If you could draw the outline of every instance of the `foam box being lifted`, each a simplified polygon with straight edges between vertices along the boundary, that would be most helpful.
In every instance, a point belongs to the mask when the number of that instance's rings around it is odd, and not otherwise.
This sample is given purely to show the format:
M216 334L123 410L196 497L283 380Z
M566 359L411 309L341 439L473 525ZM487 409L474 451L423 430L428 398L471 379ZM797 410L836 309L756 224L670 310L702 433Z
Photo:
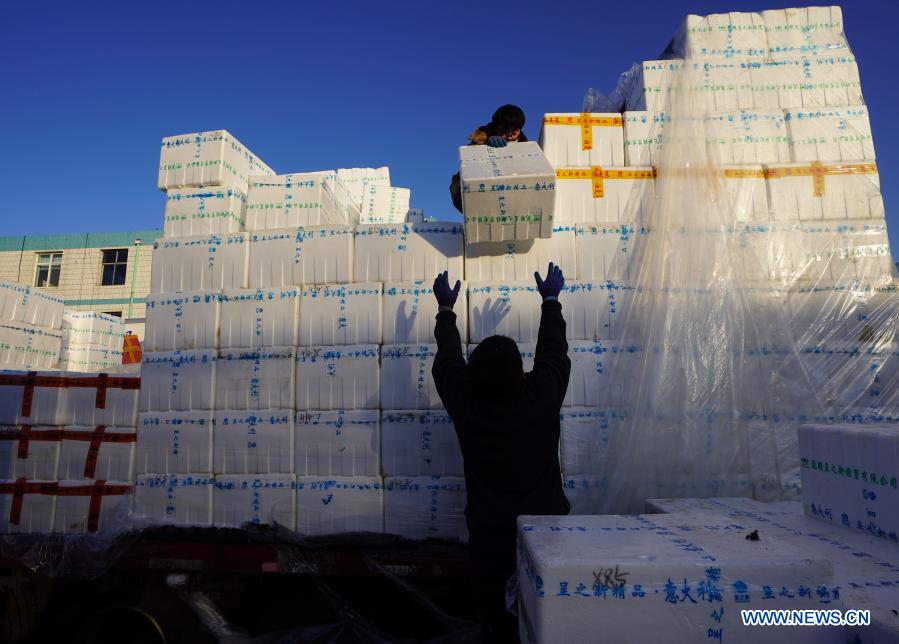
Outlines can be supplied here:
M346 187L354 202L357 208L361 208L366 188L373 185L378 186L390 186L390 181L389 168L385 166L377 168L341 168L337 169L337 176Z
M556 169L556 220L558 224L574 223L595 224L641 223L649 218L649 214L655 195L655 170L651 168L628 167L606 168L598 167L569 167Z
M410 539L456 539L466 542L468 535L464 513L466 502L465 478L459 477L426 476L422 477L384 477L384 532Z
M293 473L294 432L293 425L293 411L269 409L258 411L217 411L214 418L213 443L214 447L213 464L215 474L229 475Z
M380 404L382 408L393 409L441 409L442 405L431 372L437 349L435 344L423 345L385 345L381 347L381 370L380 379L381 385Z
M143 353L141 369L140 411L179 411L210 410L214 409L215 380L215 366L218 354L214 351L174 352Z
M486 242L468 245L465 250L464 269L467 282L509 281L524 281L533 280L534 273L538 271L544 276L550 261L561 268L569 280L579 277L579 268L576 259L575 244L576 230L574 226L555 226L552 237L521 240L512 240L501 242ZM450 280L457 279L450 275Z
M438 273L445 271L459 279L463 279L463 230L461 224L448 222L427 222L416 224L379 224L361 225L355 230L354 265L353 270L354 282L396 282L422 280L430 284Z
M214 479L210 474L148 474L138 476L135 487L133 517L135 524L194 526L212 526Z
M0 479L0 534L19 533L50 533L53 529L54 513L56 502L57 481L31 480L23 478L15 479Z
M278 475L258 475L216 476L213 508L214 524L218 527L227 527L240 528L244 523L261 524L278 524L291 530L295 529L296 517L296 485L295 476L288 474Z
M257 289L253 290L239 289L227 290L221 294L221 319L219 333L221 349L239 349L262 348L277 346L296 346L298 339L298 328L300 291L300 287L281 287L272 289Z
M651 230L647 226L620 224L577 226L575 242L579 278L586 281L596 280L617 282L626 281L635 282L638 277L642 255Z
M880 188L880 180L876 164L872 162L862 162L847 164L823 164L815 162L782 164L765 167L771 209L776 220L799 221L830 219L884 219L884 206Z
M218 347L221 297L217 292L195 292L160 294L149 294L146 299L146 319L142 351L150 352L182 350L214 349Z
M782 110L746 110L711 113L705 116L704 123L708 153L711 162L717 165L740 164L765 164L791 162L790 132Z
M295 375L296 355L293 347L273 347L247 350L235 349L221 351L217 357L215 384L215 404L217 410L246 410L293 409L296 389Z
M867 107L861 106L815 109L791 109L785 111L785 119L789 129L792 149L792 160L798 162L875 161L875 153Z
M774 55L797 53L834 53L840 50L848 50L848 45L843 30L843 20L841 8L837 6L805 7L761 11L765 23L769 52Z
M62 429L59 456L58 476L60 480L92 479L119 481L132 481L135 454L136 430L132 427L106 427L102 425L95 427L68 426Z
M343 477L362 476L377 476L380 472L379 448L380 442L378 410L297 411L294 418L295 436L295 471L298 476Z
M337 178L335 174L329 178L327 173L315 172L250 178L246 210L246 230L254 231L315 226L348 225L346 212L339 204L335 194Z
M211 188L175 188L167 190L163 233L166 238L239 232L244 229L247 201L246 193L237 188L223 187Z
M438 305L430 281L419 280L415 282L385 283L382 300L383 314L383 344L426 344L434 342L435 317L438 311ZM454 309L457 315L457 324L463 344L467 342L468 330L468 319L467 286L463 283Z
M114 533L129 529L131 520L131 504L133 487L129 478L123 481L103 480L90 481L80 480L60 480L57 489L57 498L54 514L53 531L59 533L95 533L99 531Z
M320 346L370 344L379 344L381 340L381 304L382 286L379 282L357 283L342 285L307 286L302 289L299 309L300 331L299 344L305 346Z
M53 329L61 329L64 313L64 300L41 289L0 279L0 319Z
M563 408L560 414L561 433L560 446L560 461L564 477L589 476L598 472L606 472L611 464L609 460L610 453L609 443L617 431L624 429L627 416L625 411L612 408Z
M384 524L384 490L380 477L306 477L297 477L297 532L306 535L324 535L351 532L382 532Z
M14 480L20 478L39 480L56 480L60 446L61 433L58 427L35 427L28 425L0 425L0 478Z
M150 293L176 293L202 291L211 292L229 288L245 288L247 284L247 275L249 251L248 234L239 232L217 235L164 239L157 240L154 244Z
M409 210L410 198L411 193L410 189L370 184L364 190L359 224L381 223L404 223Z
M162 139L158 183L159 189L165 191L171 188L194 186L232 186L246 192L250 175L275 175L274 171L270 168L225 130L218 130L166 137Z
M424 411L410 410L406 411L381 411L381 442L382 466L385 476L464 476L462 453L449 413L442 411Z
M466 242L470 243L551 237L554 220L555 192L555 178L553 169L536 142L510 143L501 149L484 145L460 147L460 170Z
M664 112L636 111L625 111L623 115L624 139L624 162L620 165L627 166L655 166L659 163L665 125L670 117Z
M618 113L547 113L544 117L539 138L539 144L552 167L578 166L625 166L624 125L622 115Z
M332 410L377 409L379 405L379 347L375 345L352 345L332 347L301 347L296 350L296 381L297 385L296 410Z
M138 419L135 470L138 475L147 474L175 474L212 473L213 419L211 411L203 412L150 412L141 414Z
M64 341L69 344L77 344L118 350L122 349L125 332L125 325L122 318L93 311L64 311L62 327Z
M831 107L845 109L845 106L864 106L858 69L854 56L844 51L801 54L773 57L747 65L750 75L753 101L756 107L774 109Z
M267 288L300 285L316 285L332 283L345 283L353 281L353 230L350 226L326 226L276 230L252 233L250 237L250 258L249 287L254 288Z

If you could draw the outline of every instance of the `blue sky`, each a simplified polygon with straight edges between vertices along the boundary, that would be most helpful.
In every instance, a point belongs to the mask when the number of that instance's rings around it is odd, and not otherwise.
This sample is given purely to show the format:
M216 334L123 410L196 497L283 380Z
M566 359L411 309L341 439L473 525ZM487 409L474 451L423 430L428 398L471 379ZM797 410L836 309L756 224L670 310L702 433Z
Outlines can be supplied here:
M39 234L162 227L164 198L156 188L159 141L165 135L226 128L280 173L343 167L390 165L393 185L412 187L412 205L437 218L457 218L446 189L457 164L457 146L503 102L518 103L530 117L525 132L536 139L543 112L578 111L587 87L610 91L622 71L635 61L654 58L662 50L685 14L762 9L777 5L734 0L695 2L648 0L638 3L448 3L219 2L75 3L20 2L7 4L0 27L0 47L5 89L0 105L0 132L5 149L0 159L1 235ZM854 0L843 5L846 33L857 57L873 129L892 244L899 243L899 191L895 179L899 165L899 87L893 62L899 3Z

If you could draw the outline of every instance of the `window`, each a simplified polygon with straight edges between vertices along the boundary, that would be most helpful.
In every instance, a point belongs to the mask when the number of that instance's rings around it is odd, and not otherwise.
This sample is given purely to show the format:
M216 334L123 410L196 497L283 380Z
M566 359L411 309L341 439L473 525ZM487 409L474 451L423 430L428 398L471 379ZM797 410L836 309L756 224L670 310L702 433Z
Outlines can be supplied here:
M46 288L58 287L60 278L62 259L62 252L49 252L37 254L37 263L34 283L36 287L48 287Z
M107 311L102 313L104 313L104 314L120 318L122 317L122 311Z
M128 254L128 249L116 249L112 250L103 250L101 285L105 286L116 285L124 285L126 278Z

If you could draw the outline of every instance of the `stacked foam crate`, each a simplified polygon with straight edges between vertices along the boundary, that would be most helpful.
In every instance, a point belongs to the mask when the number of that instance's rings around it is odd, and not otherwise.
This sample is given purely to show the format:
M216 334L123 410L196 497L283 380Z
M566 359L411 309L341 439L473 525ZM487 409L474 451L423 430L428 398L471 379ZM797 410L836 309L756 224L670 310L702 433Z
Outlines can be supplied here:
M62 343L62 332L64 301L43 290L20 284L0 280L0 368L19 370L44 370L57 367Z
M89 311L78 312L65 310L62 323L62 348L60 353L59 368L64 371L80 371L84 372L113 370L121 366L125 331L124 321L120 317Z
M132 376L89 373L42 372L8 372L0 374L0 533L37 532L75 533L118 532L129 527L136 432L137 407L140 378Z

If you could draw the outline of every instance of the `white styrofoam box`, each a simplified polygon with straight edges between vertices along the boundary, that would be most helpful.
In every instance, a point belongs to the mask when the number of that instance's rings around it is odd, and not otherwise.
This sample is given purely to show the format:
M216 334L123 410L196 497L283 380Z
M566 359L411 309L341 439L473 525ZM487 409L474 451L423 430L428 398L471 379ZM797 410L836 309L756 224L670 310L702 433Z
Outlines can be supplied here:
M624 139L624 162L620 165L629 166L654 166L659 164L665 125L670 117L664 112L636 111L625 111L623 115Z
M0 534L16 533L50 533L53 529L57 485L55 481L19 479L0 479Z
M751 93L756 107L776 109L826 107L838 107L864 105L856 59L847 51L842 51L813 54L804 54L772 57L746 64L751 77Z
M640 263L650 232L649 227L633 224L580 225L576 229L575 246L579 277L584 280L636 281L640 270ZM761 186L764 190L764 180Z
M799 448L801 467L803 505L807 515L847 528L894 540L899 532L899 492L897 464L899 460L899 425L873 427L864 425L801 425L799 432Z
M361 211L360 223L404 223L409 209L411 193L410 189L370 184L364 189Z
M9 321L2 321L0 325L0 362L6 369L18 369L27 371L48 369L57 367L63 347L62 338L62 333L58 330Z
M785 111L785 119L789 129L793 161L799 162L872 161L876 159L867 106L854 106L818 109L789 109Z
M731 58L736 56L757 57L767 56L768 50L765 23L762 14L753 12L730 12L702 16L690 14L680 26L672 44L676 57L703 59L720 57Z
M69 344L89 345L103 348L122 349L125 332L125 325L122 318L93 311L64 311L62 327L64 340Z
M824 54L841 50L846 51L848 46L843 30L843 20L841 8L837 6L812 6L774 10L765 10L761 12L765 25L769 52L774 56L795 53L819 53Z
M431 372L437 349L436 343L422 345L385 345L381 347L381 373L380 378L381 386L380 403L382 408L393 409L441 409L442 405Z
M580 166L627 166L625 159L625 133L622 115L618 113L547 113L544 117L539 138L539 144L552 167Z
M382 302L383 312L383 343L388 344L426 344L434 341L435 318L438 312L438 305L430 282L420 280L415 282L385 283ZM465 283L460 286L460 291L454 309L457 316L457 324L463 344L467 342L468 332L468 313L467 290Z
M624 167L609 168L593 167L573 167L556 169L556 220L558 224L573 223L607 224L624 223L640 223L648 219L655 195L655 172L654 168Z
M339 181L334 174L315 172L281 175L268 177L262 176L250 178L247 205L246 230L255 231L312 226L347 225L346 211L340 208L333 190L335 181Z
M16 479L21 478L41 480L56 480L60 445L60 430L56 427L35 427L28 425L0 425L0 479Z
M763 166L759 164L738 166L726 165L720 168L720 175L722 179L723 189L729 201L728 210L733 213L737 222L768 221L771 216Z
M627 416L625 411L612 408L564 408L560 414L561 433L560 444L560 461L564 477L575 477L605 472L611 467L609 444L615 433L623 429Z
M321 346L381 343L381 307L382 285L378 282L361 283L357 282L353 284L309 286L302 287L299 311L299 344L305 346Z
M296 287L278 287L280 288L236 289L224 291L221 296L221 317L219 333L219 341L222 349L261 348L276 346L296 346L298 339L298 329L300 289Z
M133 486L129 478L121 481L105 480L90 481L78 480L60 480L57 489L57 497L54 511L53 532L60 533L86 533L107 532L113 534L118 533L130 527L132 494Z
M157 294L149 294L146 299L146 320L144 337L142 341L144 351L154 352L160 351L211 349L218 348L221 295L217 292L202 291L192 292Z
M297 411L294 417L295 435L295 471L298 476L348 477L359 476L377 476L380 471L379 447L380 443L378 410L361 410L349 411L337 410L333 411Z
M299 476L297 480L297 532L306 535L325 535L352 532L382 532L384 524L384 488L380 477L329 477Z
M120 366L122 362L123 351L114 349L73 346L64 347L59 352L59 368L66 371L81 372L90 372L105 371Z
M213 417L210 411L203 412L150 412L140 414L138 421L135 463L136 474L175 474L212 473Z
M267 409L258 411L219 411L215 413L213 434L214 456L214 473L228 475L293 473L294 434L293 429L293 411Z
M87 426L103 425L107 426L132 427L136 426L139 396L140 378L135 376L98 374L71 374L59 373L63 376L71 376L62 399L64 406L63 416L68 420L64 424Z
M534 273L539 271L545 277L548 264L552 262L561 268L568 279L573 279L579 277L579 268L576 259L575 244L576 230L574 226L555 226L552 232L552 237L498 242L485 242L468 245L465 250L464 268L466 280L470 282L505 281L524 281L533 280Z
M829 608L834 585L832 565L822 553L802 548L772 534L755 541L746 541L750 530L736 522L724 519L716 523L707 515L673 514L624 516L520 517L518 538L519 628L523 642L589 641L600 630L612 641L632 641L637 623L640 640L698 641L708 638L741 642L757 642L757 633L741 625L740 608L802 609L810 607ZM765 628L765 642L843 642L845 637L840 629L798 629L791 627ZM822 585L827 592L826 598L814 592Z
M215 382L215 404L217 410L248 410L293 409L296 389L295 376L296 355L293 347L273 347L253 349L232 349L220 351L217 360Z
M129 481L133 479L136 436L136 430L132 427L103 427L66 426L62 429L59 455L58 476L60 480L91 479L121 481Z
M790 143L790 133L783 111L776 109L767 110L744 110L712 113L705 116L704 122L708 152L711 161L718 165L766 164L792 161Z
M634 78L626 99L626 109L633 111L648 111L652 113L668 113L671 99L671 90L684 64L684 60L654 60L642 61Z
M459 223L445 222L427 222L419 224L380 224L360 225L355 231L353 278L358 282L386 282L422 280L429 284L439 272L447 271L456 279L463 279L463 228Z
M881 219L856 219L850 220L828 219L824 220L807 220L791 226L800 230L793 240L780 231L769 245L776 246L778 238L784 238L784 262L789 261L792 279L811 283L819 292L830 293L840 286L844 296L854 292L857 296L849 299L854 304L860 303L866 294L863 285L883 284L891 275L893 270L885 222ZM808 292L807 287L799 286L801 293Z
M342 225L284 229L252 233L250 237L250 258L249 287L254 288L269 288L308 284L346 283L353 281L353 228Z
M468 535L464 512L467 501L464 477L432 476L418 477L384 477L384 532L398 535L410 539L426 539L430 538L467 540Z
M214 478L208 474L156 474L137 475L134 497L133 516L135 524L194 526L212 526Z
M350 346L300 347L296 349L296 410L334 410L377 409L379 405L379 345L348 345Z
M486 145L460 146L460 169L465 236L467 243L550 237L554 222L555 190L556 179L553 168L536 142L519 142L498 149Z
M171 352L144 353L142 357L140 402L139 411L177 411L214 410L215 379L215 366L218 354L214 351L177 351Z
M24 323L30 325L61 330L64 312L64 300L41 289L22 284L0 280L0 319Z
M279 524L291 530L295 529L296 521L296 480L292 474L276 474L272 475L240 475L216 477L213 507L214 525L218 527L229 527L240 528L244 523L261 524Z
M202 291L211 292L229 288L246 288L249 252L249 233L236 232L218 235L196 236L179 238L159 239L154 243L150 293L176 293Z
M163 234L166 238L217 234L237 232L244 230L247 202L245 189L223 187L210 187L172 188L167 190Z
M449 414L444 411L430 410L426 411L408 410L402 411L381 411L381 451L383 473L388 476L464 476L461 448Z
M793 163L765 167L771 211L775 219L793 221L829 219L884 219L884 206L880 188L880 179L875 163L830 164L814 163Z
M166 137L162 139L158 184L159 190L192 186L235 186L246 192L249 177L255 175L275 175L274 171L270 168L225 130L217 130Z
M20 371L0 371L0 424L11 425L24 424L54 426L72 424L71 414L65 403L67 393L68 379L58 372L37 372L33 374Z
M373 185L380 186L390 186L390 181L389 168L385 166L377 168L341 168L337 169L337 178L342 181L352 198L357 208L361 208L366 187Z

